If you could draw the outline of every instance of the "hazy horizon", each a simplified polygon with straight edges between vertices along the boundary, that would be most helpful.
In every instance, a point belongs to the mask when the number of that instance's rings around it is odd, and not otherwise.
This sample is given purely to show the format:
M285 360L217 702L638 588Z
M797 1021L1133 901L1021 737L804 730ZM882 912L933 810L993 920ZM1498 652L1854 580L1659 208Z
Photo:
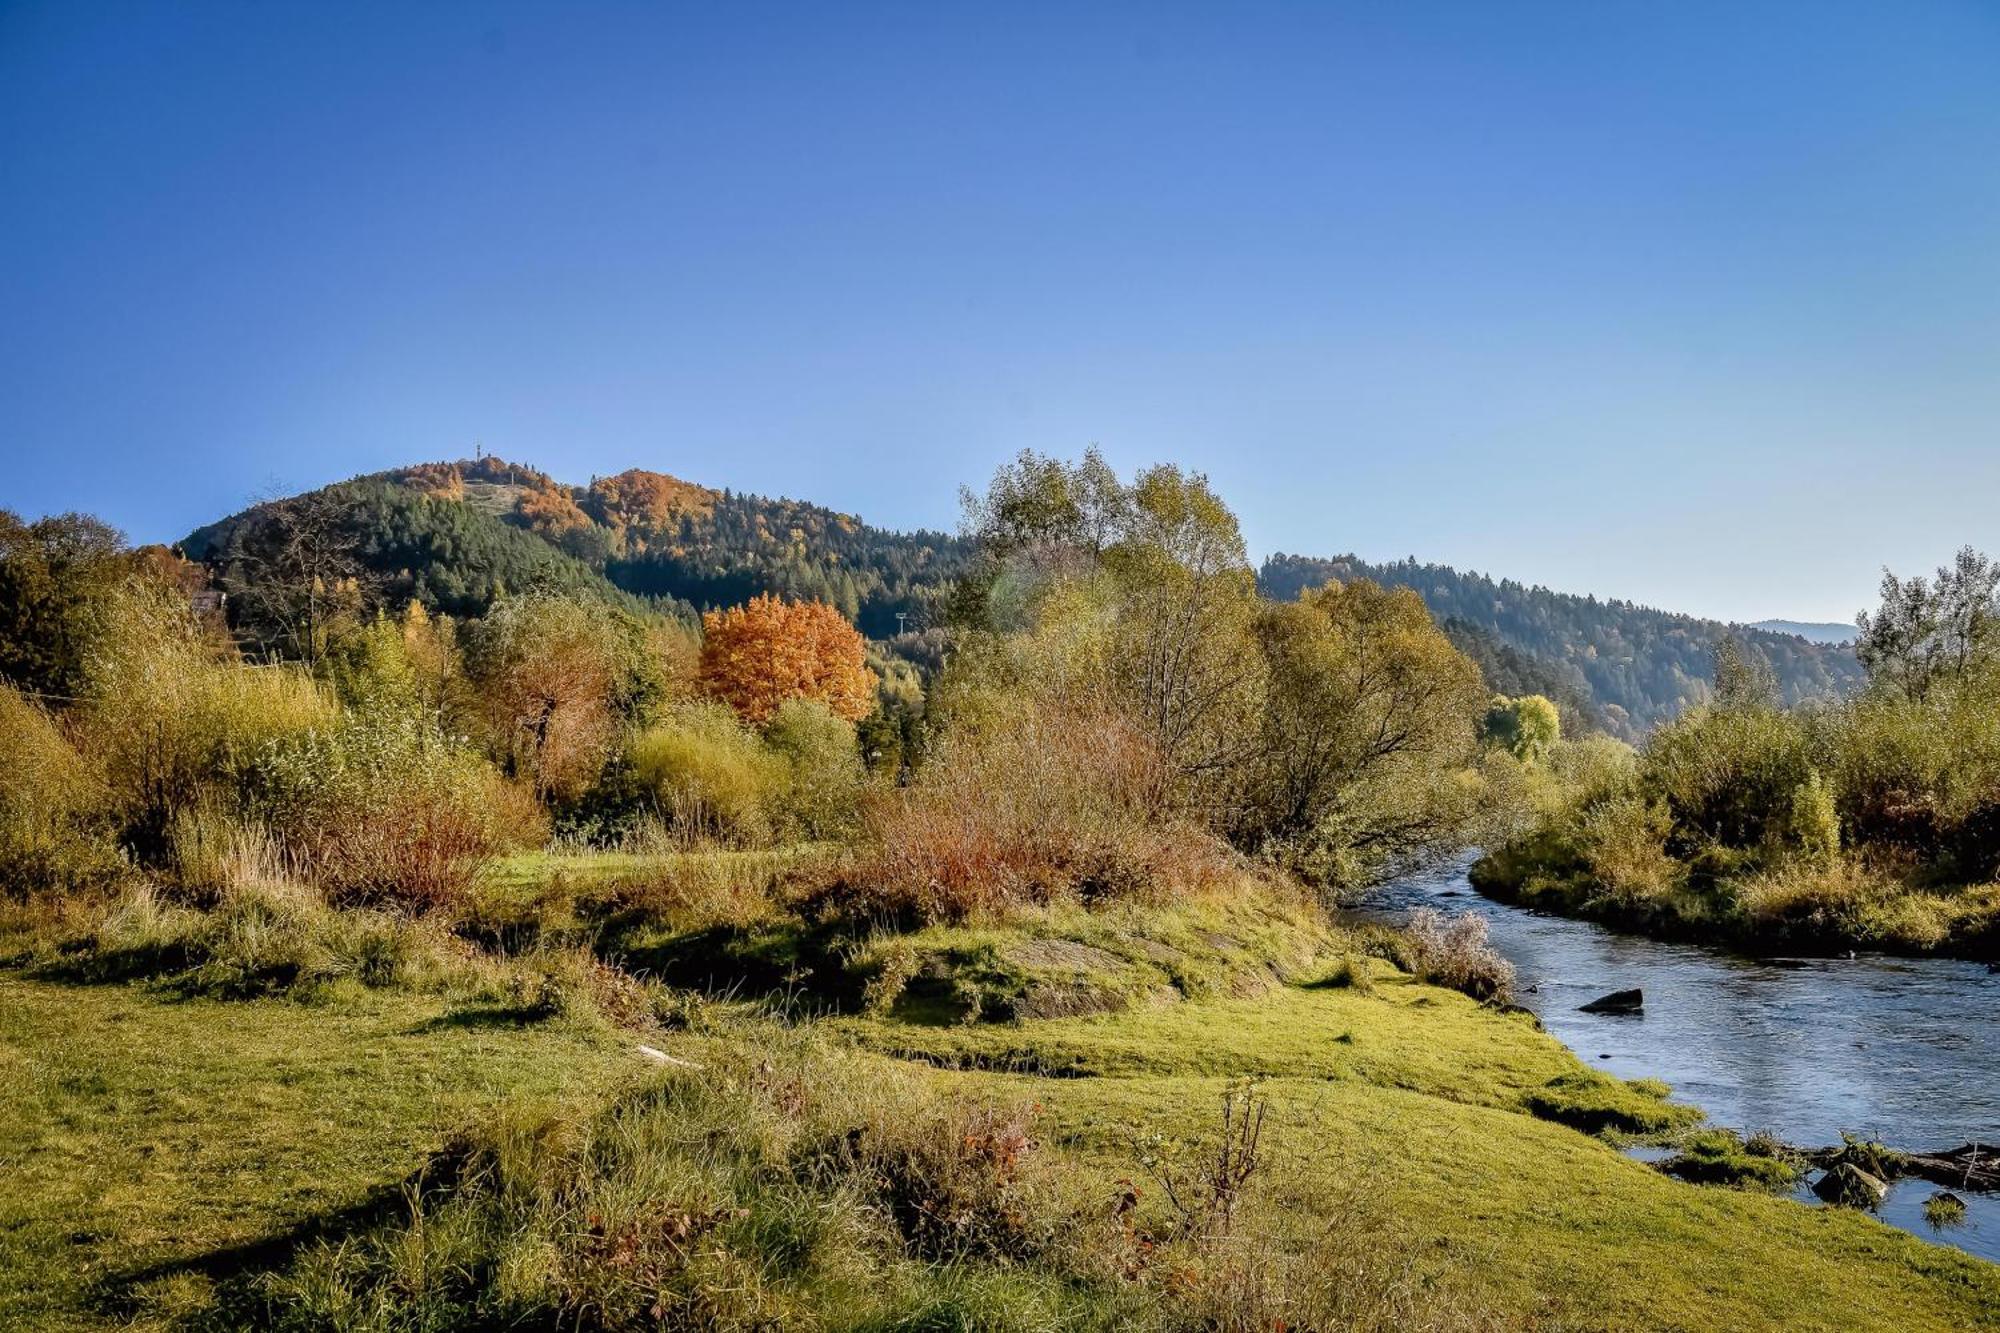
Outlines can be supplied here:
M141 540L173 540L279 483L296 488L482 447L573 481L638 465L720 487L810 499L892 528L950 526L957 492L1023 447L1069 456L1096 442L1121 469L1165 460L1210 473L1257 551L1421 560L1718 619L1844 622L1874 600L1881 567L1927 573L1963 544L1998 548L2000 297L2000 13L1973 4L1696 6L1614 14L1591 5L932 10L895 8L80 6L22 3L0 9L0 327L0 441L12 473L0 506L97 512Z

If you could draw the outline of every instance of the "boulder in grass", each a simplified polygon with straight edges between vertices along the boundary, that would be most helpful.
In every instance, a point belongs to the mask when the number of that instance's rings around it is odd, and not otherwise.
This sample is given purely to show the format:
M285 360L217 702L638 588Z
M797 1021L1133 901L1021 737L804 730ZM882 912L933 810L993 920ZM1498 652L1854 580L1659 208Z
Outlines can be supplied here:
M1643 991L1637 988L1612 992L1579 1007L1581 1012L1608 1014L1642 1014L1644 1007Z
M1827 1203L1852 1207L1876 1208L1887 1198L1888 1184L1873 1174L1843 1160L1828 1168L1812 1186L1814 1194Z

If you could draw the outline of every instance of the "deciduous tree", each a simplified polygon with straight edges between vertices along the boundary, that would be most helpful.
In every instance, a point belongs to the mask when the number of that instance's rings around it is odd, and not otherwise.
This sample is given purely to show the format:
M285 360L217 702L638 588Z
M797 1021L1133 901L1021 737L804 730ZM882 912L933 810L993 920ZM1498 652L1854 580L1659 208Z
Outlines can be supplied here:
M820 700L837 716L856 722L874 709L875 677L865 663L865 641L834 607L819 601L790 602L765 593L745 605L704 615L705 637L699 664L699 679L706 692L730 704L743 719L759 726L766 725L789 699Z
M107 596L135 567L119 532L94 517L72 513L27 522L0 509L0 679L33 693L70 697L83 692L89 647L103 627L100 609Z
M1530 762L1538 761L1548 754L1561 738L1561 722L1558 707L1544 695L1532 694L1514 698L1496 694L1488 708L1481 726L1483 739L1512 753L1515 758Z
M1881 587L1882 603L1877 612L1860 614L1856 653L1874 681L1920 703L1941 683L1959 681L2000 654L2000 566L1968 545L1959 552L1951 566L1940 568L1931 582L1920 577L1904 580L1885 570Z
M648 655L645 626L635 619L599 605L552 596L532 596L505 600L466 633L466 663L492 728L497 747L517 776L531 780L540 795L561 799L576 796L599 774L622 719L632 716L663 691L656 662Z

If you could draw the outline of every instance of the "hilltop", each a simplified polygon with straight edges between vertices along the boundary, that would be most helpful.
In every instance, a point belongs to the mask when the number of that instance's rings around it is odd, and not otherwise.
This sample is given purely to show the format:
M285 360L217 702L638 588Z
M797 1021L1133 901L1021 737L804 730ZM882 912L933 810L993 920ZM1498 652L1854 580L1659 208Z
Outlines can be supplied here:
M253 583L300 526L328 526L385 602L415 598L434 611L477 616L501 593L533 586L607 599L646 603L685 617L698 610L738 604L763 591L828 601L873 638L896 633L899 616L923 618L966 564L969 551L957 537L935 532L895 533L815 503L719 490L641 468L571 486L525 464L484 457L422 464L365 476L298 497L262 504L197 530L181 544L188 557L207 563L225 582Z

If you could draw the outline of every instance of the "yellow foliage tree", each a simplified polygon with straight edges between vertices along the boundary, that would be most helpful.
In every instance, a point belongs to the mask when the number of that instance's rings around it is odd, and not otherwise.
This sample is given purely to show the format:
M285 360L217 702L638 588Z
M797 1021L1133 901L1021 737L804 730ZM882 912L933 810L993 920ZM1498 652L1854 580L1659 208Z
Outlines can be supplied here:
M699 679L706 692L728 703L745 720L759 727L769 722L783 704L798 697L818 700L839 716L855 722L873 711L875 678L865 663L865 641L835 607L819 601L788 602L766 593L743 606L704 615L705 638L699 665Z

